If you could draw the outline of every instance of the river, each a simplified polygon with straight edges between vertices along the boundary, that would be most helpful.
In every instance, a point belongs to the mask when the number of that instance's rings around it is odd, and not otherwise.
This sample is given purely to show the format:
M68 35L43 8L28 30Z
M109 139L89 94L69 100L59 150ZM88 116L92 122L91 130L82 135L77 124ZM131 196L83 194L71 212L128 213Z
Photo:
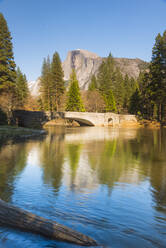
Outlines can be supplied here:
M15 205L39 215L59 222L94 238L102 247L121 248L132 247L136 248L145 247L166 247L166 129L157 130L139 129L123 129L96 127L59 128L49 128L49 132L47 136L39 139L24 141L15 143L11 142L6 145L1 144L0 149L0 198ZM52 240L30 233L26 233L3 226L0 226L0 247L7 248L24 248L79 247L74 245Z

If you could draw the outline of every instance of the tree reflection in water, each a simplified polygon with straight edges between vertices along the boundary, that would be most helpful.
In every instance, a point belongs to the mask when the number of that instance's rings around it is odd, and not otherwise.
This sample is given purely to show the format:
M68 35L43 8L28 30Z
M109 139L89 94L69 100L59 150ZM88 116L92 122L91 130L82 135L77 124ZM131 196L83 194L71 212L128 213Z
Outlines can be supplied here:
M1 147L0 154L0 198L11 202L20 177L24 185L25 171L27 167L32 175L35 168L28 163L30 154L34 154L31 159L38 158L33 163L37 169L37 173L41 172L40 184L44 190L51 189L53 193L50 197L58 196L63 197L63 202L65 199L63 188L67 191L79 195L83 195L92 194L97 191L100 187L106 187L109 199L112 197L112 192L119 188L128 187L130 184L133 188L148 182L150 185L149 189L152 197L152 205L153 209L163 214L166 214L166 129L157 130L139 129L123 129L86 127L68 129L60 128L51 128L48 135L44 140L23 142L15 144L9 144ZM28 179L29 186L32 183L30 174ZM47 203L42 202L43 206Z

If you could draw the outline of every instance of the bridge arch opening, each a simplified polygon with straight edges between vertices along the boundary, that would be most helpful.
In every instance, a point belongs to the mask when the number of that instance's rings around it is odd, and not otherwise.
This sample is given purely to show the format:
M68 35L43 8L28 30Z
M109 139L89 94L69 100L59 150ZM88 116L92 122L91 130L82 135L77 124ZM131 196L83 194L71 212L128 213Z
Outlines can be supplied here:
M80 125L81 126L96 126L90 121L85 119L77 118L67 118L65 119L77 121Z
M113 118L111 117L109 118L108 119L108 124L109 126L113 126Z

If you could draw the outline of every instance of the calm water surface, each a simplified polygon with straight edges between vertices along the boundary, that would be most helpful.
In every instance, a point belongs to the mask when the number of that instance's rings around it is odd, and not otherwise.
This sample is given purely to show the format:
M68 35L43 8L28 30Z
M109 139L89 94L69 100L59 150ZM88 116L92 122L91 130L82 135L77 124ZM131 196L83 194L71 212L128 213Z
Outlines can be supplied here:
M51 128L47 136L39 140L28 141L15 144L0 145L0 198L27 210L44 217L57 221L83 233L88 235L97 240L101 247L123 248L127 247L166 247L166 130L128 129L98 128L92 127L82 127L69 129L57 128ZM40 236L15 230L0 226L0 247L14 248L73 247L77 246L60 242L49 240Z

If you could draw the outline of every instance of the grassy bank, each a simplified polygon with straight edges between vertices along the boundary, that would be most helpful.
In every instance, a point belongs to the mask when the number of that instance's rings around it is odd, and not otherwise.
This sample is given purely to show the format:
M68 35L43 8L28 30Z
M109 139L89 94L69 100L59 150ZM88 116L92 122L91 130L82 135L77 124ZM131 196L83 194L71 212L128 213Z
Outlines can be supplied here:
M0 139L5 139L7 140L11 138L11 139L24 138L28 138L37 136L41 135L46 134L46 131L44 130L39 130L27 128L13 126L9 126L5 125L7 126L0 126Z

